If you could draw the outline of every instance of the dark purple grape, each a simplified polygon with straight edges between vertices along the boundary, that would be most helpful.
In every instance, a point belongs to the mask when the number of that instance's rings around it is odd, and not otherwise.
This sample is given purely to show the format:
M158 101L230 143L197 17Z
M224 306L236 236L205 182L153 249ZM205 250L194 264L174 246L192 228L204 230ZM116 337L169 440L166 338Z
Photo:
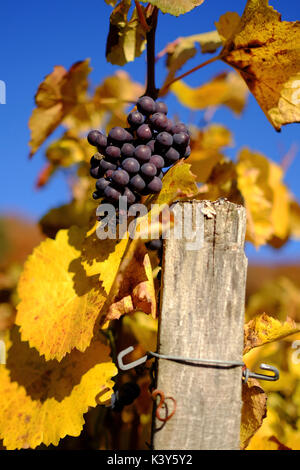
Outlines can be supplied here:
M137 160L141 162L148 162L151 156L151 150L149 146L145 145L138 145L135 150L134 155Z
M107 144L107 137L97 130L93 130L88 133L87 139L90 144L94 146L105 147Z
M171 133L172 127L173 127L173 123L171 119L168 119L168 125L166 129L165 130L166 132Z
M168 113L168 109L165 103L161 101L157 101L156 104L155 112L158 113L162 113L166 115Z
M190 139L188 134L183 132L179 132L181 133L174 134L173 137L173 146L177 149L181 150L186 148L189 143Z
M104 191L104 194L106 198L110 201L118 201L121 196L121 193L117 190L114 188L110 186L107 186Z
M106 148L105 152L105 156L110 160L112 160L114 161L119 159L121 155L121 151L119 147L111 145L110 145Z
M129 182L129 176L127 172L123 169L117 169L112 175L112 179L117 185L122 186L126 186Z
M165 162L163 157L159 155L152 155L149 161L149 163L151 163L155 165L157 169L161 169L165 166Z
M126 132L126 142L130 143L131 142L134 140L134 137L131 131L131 129L127 128L123 130L127 131Z
M93 199L97 200L98 199L102 197L102 195L99 191L95 191L92 195Z
M159 147L165 148L170 147L171 147L173 142L173 138L172 135L166 132L162 132L157 135L156 141Z
M125 187L123 194L124 197L127 197L127 204L130 205L136 202L136 197L134 193L127 187Z
M188 146L185 151L183 158L185 158L185 159L189 157L191 153L191 148L192 147Z
M155 139L150 140L149 143L148 141L146 145L150 148L152 153L154 153L155 143Z
M107 172L109 170L113 170L113 171L117 169L117 165L110 162L105 159L101 159L99 167L105 172Z
M92 156L90 160L90 164L91 168L93 168L98 167L101 160L102 159L100 154L98 153L96 153L96 154Z
M154 100L150 97L146 96L142 96L144 97L139 98L137 102L137 107L138 111L147 116L152 114L155 112L156 108L156 104Z
M99 166L92 168L90 168L90 173L91 177L96 178L94 179L98 179L101 175L102 177L103 170L102 172L100 168L99 167Z
M157 172L157 170L156 166L152 163L146 163L142 165L140 170L143 176L144 176L147 178L151 178L155 176Z
M161 191L162 187L162 183L161 179L156 176L155 176L150 183L148 183L147 187L151 192L152 193L158 193Z
M109 169L111 170L107 170L106 173L106 177L110 179L111 178L113 173L115 170Z
M140 169L140 165L138 161L134 158L126 158L122 163L122 168L129 173L133 174L138 173L138 172Z
M166 129L168 126L168 119L165 114L156 112L158 113L154 113L150 118L151 127L156 130L158 131L162 131Z
M132 144L128 143L125 143L121 148L121 155L125 158L132 157L134 154L135 148Z
M119 126L115 126L117 127L114 127L110 130L108 135L110 142L114 143L118 145L123 144L127 139L127 131L123 128Z
M189 134L189 132L187 128L184 123L179 122L179 123L174 124L171 130L171 133L174 134L180 133L183 132Z
M130 179L130 184L131 188L135 191L140 192L146 187L146 184L142 177L138 174L137 174Z
M143 124L137 128L137 137L142 141L148 141L152 139L152 132L148 124Z
M96 188L99 192L103 192L106 187L110 184L108 180L104 178L101 178L97 180L96 184Z
M127 120L130 125L134 128L136 128L143 124L145 120L144 116L138 111L132 111L128 116Z
M146 243L147 248L150 250L156 251L161 250L163 246L163 242L162 239L155 239Z
M167 160L167 161L170 165L174 163L178 160L179 160L180 156L179 152L175 149L172 147L170 147L166 153L164 155Z

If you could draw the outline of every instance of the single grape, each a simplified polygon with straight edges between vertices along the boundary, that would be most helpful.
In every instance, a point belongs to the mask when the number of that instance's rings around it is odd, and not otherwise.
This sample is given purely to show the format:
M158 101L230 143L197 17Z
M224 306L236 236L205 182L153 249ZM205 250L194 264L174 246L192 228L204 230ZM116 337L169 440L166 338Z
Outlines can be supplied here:
M144 176L149 179L155 176L157 172L157 170L156 166L152 163L146 163L142 165L140 170L143 176Z
M133 190L139 192L143 190L146 186L146 184L143 178L138 174L137 174L130 179L130 185Z
M110 183L107 179L103 178L101 178L97 180L96 184L96 188L100 193L104 191L104 190Z
M179 152L174 148L172 147L171 146L165 154L165 157L170 165L174 163L178 160L179 160L180 156Z
M150 118L151 127L156 130L158 131L162 131L166 129L168 126L168 119L165 114L156 112Z
M152 139L152 132L148 124L143 124L137 128L137 137L142 141L148 141Z
M171 147L173 142L173 138L172 135L166 132L162 132L157 135L156 142L158 146L164 148Z
M128 115L127 119L128 123L134 128L136 128L142 124L144 123L145 119L143 115L138 111L133 111Z
M148 141L146 145L151 149L151 153L154 153L155 143L155 139L150 140L149 143Z
M165 130L166 132L171 133L172 127L173 127L173 123L172 120L168 118L168 124Z
M163 243L162 239L154 239L146 243L147 248L150 250L157 251L162 249L163 245Z
M130 205L136 202L136 197L134 193L127 187L125 187L123 194L123 196L127 197L127 204Z
M138 161L134 158L126 158L122 163L122 168L127 172L133 174L138 173L140 169L140 165Z
M100 174L104 172L101 172L101 170L99 166L95 167L90 168L90 176L96 179L97 179L102 175Z
M112 175L112 179L117 185L122 186L126 186L129 182L129 176L127 172L123 169L117 169Z
M119 159L121 155L121 151L119 147L111 145L108 145L105 151L105 155L109 160L113 160L114 161Z
M188 146L185 151L183 158L185 158L185 159L189 157L191 153L191 148L192 147Z
M158 113L162 113L166 115L168 113L168 109L165 103L161 101L157 101L156 104L155 112Z
M146 96L142 96L142 97L138 99L137 103L137 107L138 111L147 116L152 114L155 112L156 108L156 104L154 100L150 97Z
M155 165L155 166L158 170L162 169L165 165L165 162L163 157L155 154L150 157L149 163L151 163Z
M106 198L110 201L118 201L119 197L120 199L121 194L120 192L111 186L107 186L104 191L104 194Z
M148 183L147 187L151 192L152 193L158 193L161 191L162 187L162 183L161 179L156 176Z
M99 191L95 191L95 193L94 191L92 195L93 199L94 199L96 200L102 197L102 195Z
M107 144L107 137L99 131L97 130L93 130L89 132L87 138L88 141L91 145L96 146L105 147Z
M102 159L99 166L102 171L107 172L109 170L113 170L113 171L117 169L117 165L110 162L105 159Z
M108 135L109 139L109 141L115 144L119 145L121 144L122 145L126 140L127 135L127 131L123 128L119 126L115 126L117 127L114 127L110 130Z
M173 146L177 149L181 150L186 148L189 143L190 139L188 134L183 132L179 132L181 133L174 134L173 137Z
M99 166L100 160L101 162L102 156L98 153L97 153L93 155L90 160L90 164L91 168L95 168L95 167Z
M149 146L145 145L141 145L137 146L134 153L134 157L141 162L148 162L151 156L151 150Z
M122 157L126 158L131 157L133 157L135 149L135 148L132 144L128 143L125 143L121 148L121 153Z
M176 134L182 132L189 134L189 132L187 128L184 123L179 122L179 123L174 124L171 130L171 131L172 134Z

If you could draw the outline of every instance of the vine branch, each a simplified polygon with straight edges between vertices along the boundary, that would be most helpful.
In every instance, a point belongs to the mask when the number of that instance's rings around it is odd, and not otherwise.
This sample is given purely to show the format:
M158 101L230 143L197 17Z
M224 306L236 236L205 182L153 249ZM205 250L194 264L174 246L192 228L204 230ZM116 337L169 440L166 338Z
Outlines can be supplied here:
M154 6L152 13L147 22L151 28L146 34L147 46L147 83L146 88L145 95L152 97L154 99L156 99L158 95L158 90L155 84L155 39L157 23L158 13L158 8Z

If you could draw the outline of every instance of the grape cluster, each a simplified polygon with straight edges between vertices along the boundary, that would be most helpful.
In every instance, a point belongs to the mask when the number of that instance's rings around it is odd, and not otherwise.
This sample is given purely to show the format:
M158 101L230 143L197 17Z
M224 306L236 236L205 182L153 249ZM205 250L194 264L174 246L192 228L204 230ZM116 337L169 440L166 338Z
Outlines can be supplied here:
M169 167L182 158L187 158L191 151L189 144L190 142L189 131L183 123L173 123L167 116L167 107L162 101L155 102L151 97L143 96L137 102L136 110L131 111L127 118L128 128L115 127L111 129L107 136L96 130L90 131L87 137L89 143L97 148L97 152L92 157L90 163L90 175L96 179L96 189L93 195L94 199L104 198L103 202L108 202L117 206L120 196L126 196L128 207L138 202L143 195L159 193L162 187L163 170Z

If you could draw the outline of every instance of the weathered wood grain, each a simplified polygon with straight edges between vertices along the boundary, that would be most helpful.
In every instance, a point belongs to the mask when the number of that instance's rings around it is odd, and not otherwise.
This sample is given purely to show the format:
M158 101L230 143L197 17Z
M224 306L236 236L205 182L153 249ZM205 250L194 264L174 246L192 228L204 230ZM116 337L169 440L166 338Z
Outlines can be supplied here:
M221 200L213 203L196 201L177 203L174 210L177 215L185 208L185 221L191 219L200 239L198 249L192 249L186 238L177 239L172 230L170 239L165 240L162 279L158 353L177 356L242 361L243 343L244 305L247 262L244 252L244 244L246 221L245 208L226 201ZM177 409L175 414L159 431L155 430L153 436L154 449L239 449L240 420L241 412L241 384L242 372L241 367L225 368L190 365L159 359L158 363L157 388L163 391L165 395L174 397L177 402ZM156 419L155 428L160 428L162 423ZM171 400L169 410L173 409Z

